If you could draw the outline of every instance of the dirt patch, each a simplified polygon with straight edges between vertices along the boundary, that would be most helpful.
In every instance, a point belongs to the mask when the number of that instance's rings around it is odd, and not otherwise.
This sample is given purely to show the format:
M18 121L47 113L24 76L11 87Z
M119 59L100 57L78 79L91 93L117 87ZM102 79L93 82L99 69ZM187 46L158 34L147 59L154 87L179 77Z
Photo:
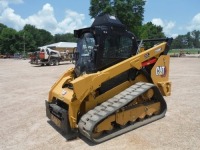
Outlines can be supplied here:
M63 72L73 66L71 63L65 63L58 66L36 67L29 64L27 60L0 59L0 94L1 98L0 111L0 149L4 150L13 149L27 150L42 149L64 149L83 150L94 149L98 150L109 149L159 149L199 149L200 145L200 95L200 58L172 58L170 65L170 79L172 82L172 95L165 98L168 105L168 109L165 118L152 123L122 135L98 145L93 145L79 138L72 141L68 141L58 132L52 126L45 115L45 105L44 101L48 96L48 92L50 88Z

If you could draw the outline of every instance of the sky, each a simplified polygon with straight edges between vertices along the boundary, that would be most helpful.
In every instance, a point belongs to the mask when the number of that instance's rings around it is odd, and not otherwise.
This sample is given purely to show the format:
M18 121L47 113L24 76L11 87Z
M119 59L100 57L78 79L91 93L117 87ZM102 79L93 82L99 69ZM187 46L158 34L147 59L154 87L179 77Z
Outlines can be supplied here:
M73 33L73 30L81 28L91 26L93 19L89 15L90 0L0 0L0 23L1 23L17 30L17 31L22 30L25 24L29 24L33 25L37 28L46 30L52 33L52 35L59 33L61 34L66 33ZM200 4L199 0L146 0L145 10L144 15L144 19L143 23L152 22L153 24L162 26L164 32L166 36L171 37L175 37L178 35L183 35L191 31L196 30L200 30Z

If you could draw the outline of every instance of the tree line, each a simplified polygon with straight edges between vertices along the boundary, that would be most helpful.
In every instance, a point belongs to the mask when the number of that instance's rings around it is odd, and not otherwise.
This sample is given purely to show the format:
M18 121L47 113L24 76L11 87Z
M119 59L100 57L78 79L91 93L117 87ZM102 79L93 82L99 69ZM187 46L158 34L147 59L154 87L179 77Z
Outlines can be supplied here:
M1 23L0 24L0 54L4 55L7 54L12 55L15 53L19 53L23 54L24 53L36 51L39 46L43 46L49 44L55 43L58 42L76 42L76 38L71 33L61 34L57 34L53 35L49 32L43 29L39 29L32 25L28 24L26 24L22 30L18 31L15 30L15 29L7 27L7 26Z
M179 35L173 40L172 47L174 49L185 49L200 48L200 31L198 30L194 30L191 32L186 33L188 34L183 35Z
M122 23L126 25L128 29L136 35L137 39L145 39L164 38L166 37L161 26L157 26L150 22L143 24L144 16L144 8L146 0L90 0L89 14L93 19L100 14L104 13L108 13L117 17ZM5 25L0 23L0 54L13 54L17 52L22 53L26 50L26 52L36 51L37 47L53 43L60 42L76 42L77 39L71 33L61 34L57 34L53 35L49 32L43 29L38 29L34 26L29 24L25 25L23 29L19 31L9 28ZM172 44L172 49L191 48L200 48L200 31L195 30L184 35L178 35L174 40Z

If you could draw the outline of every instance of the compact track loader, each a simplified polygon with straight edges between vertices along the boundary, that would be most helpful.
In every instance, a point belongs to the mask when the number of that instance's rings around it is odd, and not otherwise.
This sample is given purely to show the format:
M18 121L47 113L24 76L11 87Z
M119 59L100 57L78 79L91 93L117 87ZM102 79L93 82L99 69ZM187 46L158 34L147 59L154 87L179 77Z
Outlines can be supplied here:
M116 17L105 14L97 17L94 21L91 27L75 30L74 35L78 38L77 51L75 54L76 63L74 68L67 70L57 81L52 87L49 93L49 97L46 103L46 114L48 118L68 135L79 136L78 132L97 144L139 127L164 117L167 109L167 106L163 96L169 96L171 93L171 82L168 80L169 76L169 56L167 55L172 38L137 41L133 33L129 32L126 28ZM151 48L145 49L145 42L156 43Z

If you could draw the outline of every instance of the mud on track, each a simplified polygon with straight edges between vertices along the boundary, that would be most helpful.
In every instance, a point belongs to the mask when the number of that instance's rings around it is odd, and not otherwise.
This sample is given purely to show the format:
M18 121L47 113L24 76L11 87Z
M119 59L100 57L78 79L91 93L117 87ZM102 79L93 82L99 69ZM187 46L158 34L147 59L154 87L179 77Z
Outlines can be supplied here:
M128 150L139 149L187 149L199 149L200 145L200 64L200 58L171 58L170 69L170 79L172 82L172 95L165 98L168 105L168 109L165 118L152 123L122 135L98 145L93 145L83 139L78 138L72 141L67 141L48 121L45 115L45 105L44 100L48 98L48 92L50 88L63 72L69 68L74 66L69 62L63 64L58 66L52 66L36 67L29 64L27 60L0 59L0 150L18 149L23 150L54 149L59 150L67 149L70 150L84 150L93 149L97 150L110 149Z

